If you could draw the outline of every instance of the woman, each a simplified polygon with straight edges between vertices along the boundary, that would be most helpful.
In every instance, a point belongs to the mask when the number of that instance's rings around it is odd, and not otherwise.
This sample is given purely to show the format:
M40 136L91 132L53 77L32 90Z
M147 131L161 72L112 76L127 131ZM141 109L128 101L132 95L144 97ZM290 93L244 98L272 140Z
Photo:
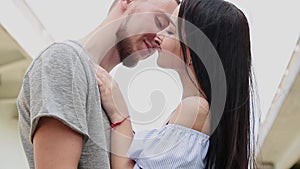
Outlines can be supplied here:
M184 21L178 20L176 26L171 25L158 35L157 41L161 41L161 50L169 52L161 52L158 62L160 66L177 70L183 85L183 99L165 126L158 130L145 131L136 133L133 140L131 125L127 107L117 86L106 71L97 66L97 78L100 88L102 104L112 123L112 157L111 161L112 169L142 168L146 169L153 168L178 168L233 169L240 169L255 168L253 157L254 153L251 131L252 126L250 121L253 95L251 75L251 61L249 28L247 20L242 11L230 3L222 0L185 0L180 7L173 12ZM219 120L215 112L210 110L212 102L212 84L204 63L198 56L198 51L192 50L190 46L198 47L202 45L188 25L188 21L200 29L207 36L217 53L222 64L226 79L226 94L225 107ZM217 119L218 124L213 126ZM124 155L128 152L129 158ZM169 53L176 55L171 57Z

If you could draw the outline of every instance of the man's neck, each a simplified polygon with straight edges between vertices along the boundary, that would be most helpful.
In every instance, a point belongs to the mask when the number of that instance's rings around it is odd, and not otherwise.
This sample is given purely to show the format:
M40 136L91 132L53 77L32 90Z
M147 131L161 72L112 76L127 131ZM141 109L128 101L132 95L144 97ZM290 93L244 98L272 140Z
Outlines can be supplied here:
M91 32L85 37L79 40L80 42L83 46L88 52L96 63L102 67L109 72L114 67L118 64L120 63L120 59L119 54L115 46L116 40L116 33L119 27L120 27L121 19L115 19L117 18L112 16L108 16L95 30Z
M104 57L102 60L101 60L99 65L109 72L117 65L120 63L121 63L120 56L119 58L119 53L116 48L117 47L113 47Z

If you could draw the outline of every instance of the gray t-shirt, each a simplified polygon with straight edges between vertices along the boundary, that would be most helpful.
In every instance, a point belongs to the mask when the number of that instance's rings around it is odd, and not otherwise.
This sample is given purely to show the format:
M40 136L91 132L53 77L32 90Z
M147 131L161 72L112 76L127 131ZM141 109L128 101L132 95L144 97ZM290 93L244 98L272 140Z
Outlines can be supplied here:
M17 100L17 105L19 113L19 126L22 143L31 169L35 168L34 165L33 146L32 141L34 132L41 117L52 117L59 120L70 128L84 136L84 141L80 160L78 166L79 169L110 169L109 151L110 145L110 128L108 119L101 107L99 91L95 75L89 61L90 57L84 48L74 41L66 41L59 43L55 43L51 45L46 49L35 59L28 69L23 80L23 85Z

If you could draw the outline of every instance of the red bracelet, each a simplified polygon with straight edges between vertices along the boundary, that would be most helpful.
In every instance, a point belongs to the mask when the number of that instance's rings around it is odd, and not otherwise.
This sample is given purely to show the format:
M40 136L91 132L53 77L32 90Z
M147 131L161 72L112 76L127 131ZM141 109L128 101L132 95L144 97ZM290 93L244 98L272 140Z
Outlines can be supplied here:
M126 117L121 121L116 123L112 123L111 126L112 129L120 125L131 116L128 116Z

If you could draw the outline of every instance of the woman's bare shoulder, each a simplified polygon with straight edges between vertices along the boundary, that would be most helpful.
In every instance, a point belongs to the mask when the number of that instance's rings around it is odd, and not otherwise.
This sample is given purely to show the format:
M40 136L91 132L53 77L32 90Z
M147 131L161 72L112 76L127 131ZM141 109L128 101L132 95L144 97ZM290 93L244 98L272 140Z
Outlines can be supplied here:
M197 96L191 96L193 97L188 97L182 100L181 102L176 109L169 122L170 123L181 125L208 134L209 132L209 104L205 98Z

